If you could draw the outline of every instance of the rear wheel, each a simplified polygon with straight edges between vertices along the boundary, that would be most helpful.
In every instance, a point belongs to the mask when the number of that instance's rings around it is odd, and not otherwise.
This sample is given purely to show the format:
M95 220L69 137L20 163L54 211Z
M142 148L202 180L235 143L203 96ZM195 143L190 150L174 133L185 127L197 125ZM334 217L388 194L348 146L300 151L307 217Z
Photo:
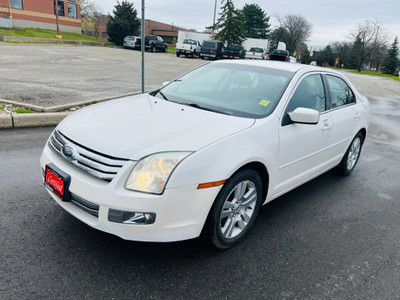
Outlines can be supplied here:
M180 55L177 51L176 56L179 57L180 57Z
M361 151L364 138L363 134L359 131L352 141L343 158L339 165L334 169L335 173L342 176L347 176L351 174L355 167L358 161Z
M207 223L207 229L213 243L217 248L226 249L235 246L243 237L253 224L255 220L261 205L262 193L262 183L260 177L257 172L251 169L247 169L239 172L230 179L221 190L211 210Z
M154 54L156 51L156 47L154 46L152 46L151 50Z
M168 52L168 48L167 46L164 48L164 52Z

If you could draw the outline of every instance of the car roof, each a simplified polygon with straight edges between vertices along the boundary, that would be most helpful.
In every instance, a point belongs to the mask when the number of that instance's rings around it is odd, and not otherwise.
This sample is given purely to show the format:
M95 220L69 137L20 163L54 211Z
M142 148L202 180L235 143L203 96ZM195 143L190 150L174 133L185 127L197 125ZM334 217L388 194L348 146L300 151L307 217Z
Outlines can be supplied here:
M211 63L222 64L236 64L262 67L276 69L293 72L297 72L301 70L304 71L312 71L327 72L335 74L341 74L338 72L330 69L314 66L307 65L298 63L292 63L276 61L266 60L237 60L233 61L229 60L222 60L216 61Z

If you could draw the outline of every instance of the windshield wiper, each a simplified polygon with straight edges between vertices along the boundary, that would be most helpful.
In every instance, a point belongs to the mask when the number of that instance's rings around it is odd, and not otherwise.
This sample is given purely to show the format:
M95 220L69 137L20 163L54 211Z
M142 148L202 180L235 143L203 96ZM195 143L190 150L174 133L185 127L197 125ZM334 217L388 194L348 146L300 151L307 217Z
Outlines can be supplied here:
M213 109L198 105L199 104L193 103L188 104L186 103L180 103L182 104L190 106L196 108L208 111L219 113L225 114L229 115L230 114L226 112Z
M170 101L160 90L158 92L165 100Z

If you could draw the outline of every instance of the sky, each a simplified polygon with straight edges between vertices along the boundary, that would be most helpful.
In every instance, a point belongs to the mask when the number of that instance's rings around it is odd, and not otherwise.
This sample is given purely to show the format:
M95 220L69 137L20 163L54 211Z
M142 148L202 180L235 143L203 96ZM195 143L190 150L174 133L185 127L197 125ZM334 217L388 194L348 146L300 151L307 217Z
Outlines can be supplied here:
M313 26L312 34L307 42L308 46L314 49L322 48L331 42L347 40L349 35L358 25L368 20L378 20L382 25L388 36L390 44L396 35L400 38L400 0L285 0L274 1L240 0L232 0L236 8L241 8L246 4L257 3L270 17L272 28L278 25L277 16L283 16L287 14L299 14L306 18ZM208 26L212 26L215 0L145 0L145 18L162 22L189 29L195 29L201 32ZM118 0L94 0L97 5L103 13L111 13ZM138 17L141 17L141 0L131 0L138 12ZM221 0L217 0L217 18L220 11Z

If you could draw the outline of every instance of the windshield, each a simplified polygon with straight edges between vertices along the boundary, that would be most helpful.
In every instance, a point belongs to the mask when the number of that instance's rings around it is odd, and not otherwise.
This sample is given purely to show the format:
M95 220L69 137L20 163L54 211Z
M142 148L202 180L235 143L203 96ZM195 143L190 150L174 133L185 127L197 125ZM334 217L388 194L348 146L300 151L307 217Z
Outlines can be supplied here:
M278 102L293 74L292 72L251 65L245 65L221 63L215 64L211 63L196 69L190 72L160 89L156 96L170 101L192 106L225 114L243 117L254 118L261 118L270 114L273 110Z
M183 44L187 44L196 45L196 41L194 40L189 39L185 39L183 43Z
M128 41L133 41L136 39L133 37L127 37L123 40Z
M263 49L261 48L252 48L251 47L250 52L263 52Z

